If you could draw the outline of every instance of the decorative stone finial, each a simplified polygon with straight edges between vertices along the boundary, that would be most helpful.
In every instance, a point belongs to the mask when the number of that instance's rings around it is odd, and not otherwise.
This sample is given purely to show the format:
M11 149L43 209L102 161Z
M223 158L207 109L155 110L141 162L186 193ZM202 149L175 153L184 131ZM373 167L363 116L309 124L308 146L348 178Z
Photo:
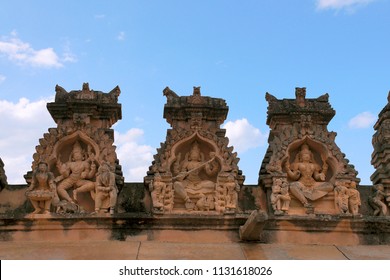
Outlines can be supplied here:
M306 87L301 87L303 88L296 87L295 89L295 93L298 106L303 107L305 106Z

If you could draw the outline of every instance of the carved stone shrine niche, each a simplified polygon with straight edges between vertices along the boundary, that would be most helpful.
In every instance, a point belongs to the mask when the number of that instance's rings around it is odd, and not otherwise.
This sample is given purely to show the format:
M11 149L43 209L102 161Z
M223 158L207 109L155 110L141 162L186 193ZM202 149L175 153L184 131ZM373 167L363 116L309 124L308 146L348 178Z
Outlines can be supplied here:
M41 138L33 156L32 170L24 176L30 188L26 194L39 215L39 211L33 201L44 202L42 196L46 197L46 201L51 199L51 207L45 211L69 214L70 213L114 212L117 194L123 186L124 181L114 145L114 132L110 127L121 118L121 104L117 103L120 90L118 86L108 93L90 90L88 83L84 83L82 89L68 92L60 86L56 86L55 102L48 103L47 107L58 127L49 129Z
M345 157L335 142L336 132L328 132L327 125L336 113L328 101L329 95L325 94L315 99L306 99L306 88L296 88L296 99L279 99L266 92L266 99L268 103L268 109L267 124L271 127L268 141L269 145L259 173L259 184L264 190L267 196L267 211L277 215L301 215L320 214L343 215L359 215L360 195L357 186L361 180L357 178L357 172Z
M221 214L234 214L240 211L238 194L244 182L244 177L238 167L239 159L231 146L228 146L229 140L225 135L226 131L220 127L227 117L228 107L224 99L201 96L200 87L195 87L192 96L179 96L167 87L162 93L167 97L167 102L164 107L164 117L172 128L167 131L166 140L158 150L144 180L152 199L152 212L156 214L183 213L204 214L208 213Z
M371 176L371 181L373 182L372 193L368 201L373 210L373 215L378 216L389 216L390 200L390 91L388 97L388 102L379 114L378 120L374 126L375 132L373 136L372 142L374 150L372 154L371 164L375 167L375 171Z

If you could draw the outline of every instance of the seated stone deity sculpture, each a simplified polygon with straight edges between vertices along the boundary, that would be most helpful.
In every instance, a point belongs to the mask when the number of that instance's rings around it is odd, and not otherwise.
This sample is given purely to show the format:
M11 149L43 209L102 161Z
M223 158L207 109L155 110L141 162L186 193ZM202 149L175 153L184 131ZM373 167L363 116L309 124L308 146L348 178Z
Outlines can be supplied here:
M54 180L59 183L57 187L57 191L60 198L72 203L76 203L76 201L70 197L67 191L68 189L73 188L77 189L79 188L91 190L94 190L95 186L94 182L90 180L95 176L96 172L96 164L85 159L83 150L79 142L75 142L71 153L70 160L63 164L59 159L57 162L57 167L61 175ZM73 196L75 197L75 193Z
M26 190L26 195L30 200L35 210L34 210L33 214L37 214L39 213L46 214L50 214L50 209L53 199L58 200L56 189L54 181L54 177L52 173L48 171L48 165L44 162L40 162L35 170L34 170L30 187Z
M118 193L115 181L115 173L111 171L111 165L107 162L102 162L98 170L98 174L96 180L96 184L95 207L95 213L98 213L102 211L103 205L104 200L109 199L109 208L110 214L114 214L115 208L117 201L117 193Z
M288 177L292 181L290 184L290 192L306 207L312 207L308 200L314 201L324 196L333 190L333 185L329 182L325 182L328 166L324 159L322 169L315 161L312 152L307 144L303 144L300 150L296 156L295 161L291 165L288 158L285 164L285 167Z
M175 171L179 173L178 175L174 177L174 185L175 197L181 198L185 203L186 209L191 210L195 208L197 200L204 196L215 193L215 183L210 180L200 178L200 172L204 171L207 176L210 177L216 174L219 170L219 166L215 159L214 153L210 153L211 160L206 161L203 159L203 155L200 151L199 144L195 141L190 150L186 155L184 160L180 163L180 153L175 165Z

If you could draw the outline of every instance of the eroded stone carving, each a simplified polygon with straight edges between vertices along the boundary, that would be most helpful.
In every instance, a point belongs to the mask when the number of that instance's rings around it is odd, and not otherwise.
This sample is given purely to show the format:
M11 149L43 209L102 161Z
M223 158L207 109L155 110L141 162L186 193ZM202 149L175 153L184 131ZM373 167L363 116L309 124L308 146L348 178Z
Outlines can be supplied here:
M329 182L325 182L328 168L326 161L324 159L322 167L316 163L312 152L307 144L303 144L301 147L292 164L290 166L290 159L287 158L285 166L288 179L291 179L290 188L291 193L306 207L312 207L308 200L314 201L324 196L333 190L333 185Z
M270 197L270 201L275 215L281 215L288 214L289 206L290 206L291 198L289 192L289 184L288 182L284 180L279 178L275 178L274 180L274 184L272 186L272 191Z
M268 110L267 124L270 126L269 145L259 173L259 183L266 192L270 192L269 198L274 201L278 194L277 190L272 196L272 188L275 184L275 178L285 180L289 185L289 193L292 197L288 212L294 214L328 214L355 213L359 206L356 186L360 181L354 168L348 161L335 143L336 133L327 131L327 125L335 114L328 101L329 95L325 94L315 99L306 99L306 88L296 88L296 98L280 100L266 92L266 99L269 103ZM346 192L339 188L340 192L335 192L335 188L341 182L348 182ZM281 214L275 202L270 201L269 206L276 213ZM342 206L341 199L343 193L346 193L346 208ZM336 195L340 193L340 197Z
M85 152L77 140L73 145L73 146L69 161L62 163L60 159L57 160L57 168L60 174L55 180L58 183L57 190L60 198L72 203L76 203L77 199L77 192L85 192L94 190L95 184L91 179L95 178L96 170L96 165L94 161L91 156L87 158ZM70 189L73 189L73 200L70 196L67 191Z
M386 205L386 204L390 204L390 196L388 195L390 192L390 124L390 90L387 98L388 102L379 114L377 122L374 126L375 132L373 136L372 142L374 150L372 154L371 164L375 167L375 171L370 178L374 185L373 192L373 196L369 199L370 204L374 209L374 215L390 215Z
M32 170L36 168L39 162L43 161L47 163L49 171L54 174L58 195L61 200L57 207L58 212L69 213L94 212L96 207L96 197L104 200L101 205L108 211L113 207L110 202L112 195L103 195L96 191L98 169L106 163L110 166L110 170L115 173L115 184L119 192L123 185L123 176L115 151L113 130L109 128L121 117L121 105L117 103L120 92L119 87L114 88L111 92L105 93L98 91L90 90L88 83L84 83L82 90L66 92L62 87L56 85L56 91L55 102L48 103L47 107L51 115L57 124L57 128L50 128L40 140L33 157ZM25 176L27 183L31 185L32 173L28 172Z
M386 216L388 212L388 206L390 206L390 193L385 193L385 189L383 185L381 184L377 184L372 187L372 194L368 199L368 201L370 205L374 210L373 215L376 216Z
M8 185L7 178L6 173L5 175L4 164L1 158L0 159L0 191Z
M111 165L107 162L102 162L99 167L98 174L96 179L95 210L96 213L100 213L102 210L106 213L108 209L110 214L114 214L117 201L117 197L118 191L116 186L115 177L115 173L111 169ZM103 204L106 203L106 205Z
M163 94L168 98L164 108L164 117L173 128L168 130L166 140L157 151L152 165L144 181L151 194L154 213L175 212L215 211L219 213L234 213L239 211L238 200L238 193L244 181L244 177L238 168L237 164L239 160L233 151L233 147L228 146L229 141L225 134L225 130L219 128L226 118L228 110L226 103L223 99L213 98L201 95L200 87L195 87L192 96L179 96L167 87L163 90Z
M199 144L195 141L191 146L190 151L186 153L185 157L182 161L180 152L174 164L174 174L178 174L173 178L174 184L173 184L176 196L182 199L185 203L186 209L193 210L196 206L192 200L196 201L202 199L202 208L208 207L203 204L210 204L210 209L214 209L214 203L209 198L206 202L206 197L212 197L215 190L215 183L207 178L201 178L199 173L203 170L207 177L215 176L219 169L218 163L215 162L215 157L212 152L210 155L211 159L205 161L204 156L200 151Z
M57 205L59 201L56 190L54 179L54 175L48 171L48 167L47 163L43 162L39 162L37 166L32 175L32 179L31 183L26 192L26 195L29 199L34 208L33 214L49 214L51 211L51 206L54 199L54 205Z

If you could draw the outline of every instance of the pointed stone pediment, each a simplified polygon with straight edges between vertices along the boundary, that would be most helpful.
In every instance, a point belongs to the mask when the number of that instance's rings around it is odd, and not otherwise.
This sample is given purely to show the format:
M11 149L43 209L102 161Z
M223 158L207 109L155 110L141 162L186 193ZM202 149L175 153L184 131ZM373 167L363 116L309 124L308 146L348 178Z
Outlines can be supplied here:
M225 130L220 127L227 117L228 107L224 99L201 96L200 87L195 87L192 96L180 96L167 87L162 93L167 97L167 102L164 107L164 117L172 128L168 130L166 140L158 150L148 174L143 180L148 187L151 194L154 213L177 213L181 212L200 213L212 212L219 213L235 213L239 211L238 202L238 193L244 181L244 177L238 167L238 154L233 152L233 147L228 146L229 140L225 135Z
M120 92L119 87L115 87L111 92L105 93L98 91L90 90L88 83L84 83L82 89L68 92L60 86L56 86L55 102L48 103L47 107L58 127L49 129L40 140L33 157L32 170L25 175L26 180L29 185L29 197L38 213L36 201L42 202L40 196L44 195L50 198L55 207L45 206L45 212L74 212L78 213L99 211L103 209L114 211L115 206L109 197L116 196L118 191L122 188L124 182L121 169L116 153L114 144L114 134L111 126L121 118L121 104L117 103ZM114 181L110 179L111 175L104 175L113 192L106 190L102 194L103 186L98 186L99 178L105 172L114 174ZM35 189L47 189L43 195Z
M352 214L357 215L360 202L360 197L356 187L360 181L357 177L357 172L345 157L335 142L336 132L328 132L327 125L336 113L328 101L329 95L325 94L317 98L306 98L306 88L296 88L296 99L278 99L267 92L268 110L267 123L270 127L269 146L261 167L259 177L259 183L266 191L270 210L278 215L291 214Z

